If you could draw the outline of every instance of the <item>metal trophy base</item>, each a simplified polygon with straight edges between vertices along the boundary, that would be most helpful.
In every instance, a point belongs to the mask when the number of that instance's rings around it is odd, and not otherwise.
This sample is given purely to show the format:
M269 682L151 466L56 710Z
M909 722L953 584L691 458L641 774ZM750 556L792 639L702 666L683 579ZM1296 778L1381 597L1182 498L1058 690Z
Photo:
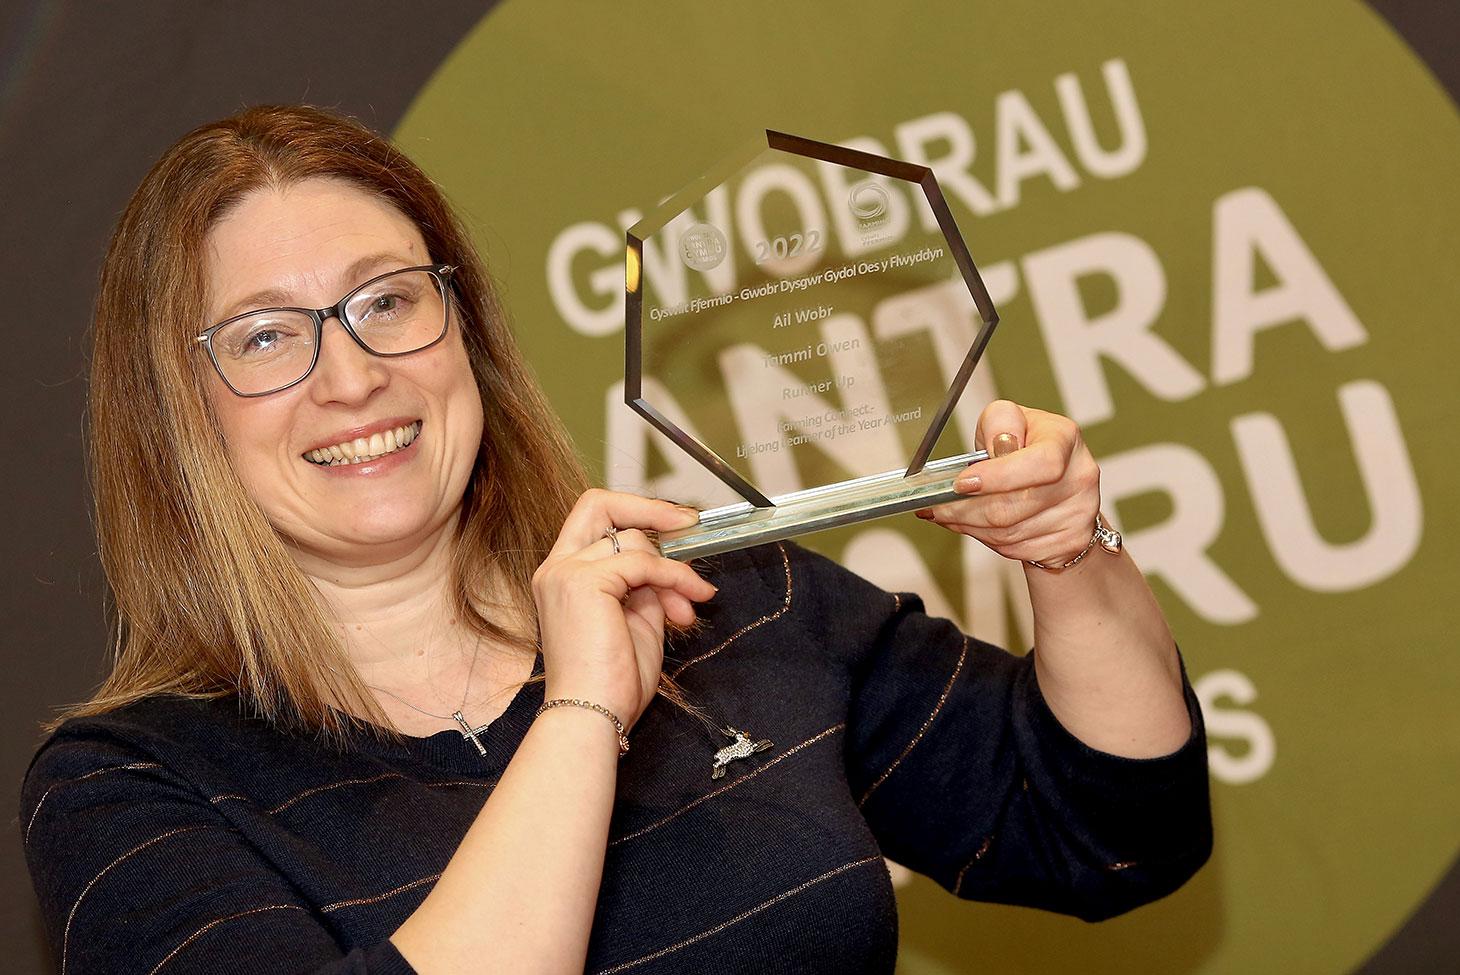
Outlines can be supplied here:
M977 451L928 462L920 472L908 477L902 468L771 498L773 507L756 507L747 501L702 511L697 525L659 534L658 541L662 556L684 561L930 506L966 497L952 489L958 474L971 464L990 458L987 451Z

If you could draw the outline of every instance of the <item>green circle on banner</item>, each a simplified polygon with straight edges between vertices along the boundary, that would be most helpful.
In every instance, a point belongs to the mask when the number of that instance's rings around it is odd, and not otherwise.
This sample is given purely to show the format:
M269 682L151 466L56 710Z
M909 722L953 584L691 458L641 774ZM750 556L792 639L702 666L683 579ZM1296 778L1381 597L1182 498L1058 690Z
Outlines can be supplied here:
M502 3L461 43L417 98L395 136L469 216L529 357L589 461L612 482L662 488L682 459L613 401L622 375L623 228L767 127L828 141L871 140L895 157L921 152L933 165L1003 318L974 388L1075 417L1102 465L1106 506L1150 577L1176 633L1209 722L1217 844L1211 863L1173 896L1099 926L1031 910L959 903L923 877L900 884L903 972L1343 972L1359 964L1404 922L1455 859L1460 842L1460 673L1450 633L1460 569L1446 541L1460 536L1460 464L1449 440L1460 397L1455 388L1460 117L1442 89L1377 14L1356 2L1195 5L1050 4L688 5L669 14L539 0ZM906 516L811 537L807 542L886 586L913 587L972 631L1023 648L1017 579L950 534ZM937 457L972 443L966 418L946 430Z

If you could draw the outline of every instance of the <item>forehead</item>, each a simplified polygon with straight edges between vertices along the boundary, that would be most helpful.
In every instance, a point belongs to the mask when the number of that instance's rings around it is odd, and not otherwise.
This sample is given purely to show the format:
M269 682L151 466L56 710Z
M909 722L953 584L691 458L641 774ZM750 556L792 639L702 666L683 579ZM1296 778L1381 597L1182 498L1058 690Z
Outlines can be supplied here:
M208 286L207 304L213 318L265 304L293 304L316 307L331 303L359 281L345 279L348 272L364 258L380 256L382 265L371 274L402 264L416 265L430 262L423 238L414 223L388 202L344 181L327 179L312 179L282 187L265 187L248 193L211 228L204 243Z

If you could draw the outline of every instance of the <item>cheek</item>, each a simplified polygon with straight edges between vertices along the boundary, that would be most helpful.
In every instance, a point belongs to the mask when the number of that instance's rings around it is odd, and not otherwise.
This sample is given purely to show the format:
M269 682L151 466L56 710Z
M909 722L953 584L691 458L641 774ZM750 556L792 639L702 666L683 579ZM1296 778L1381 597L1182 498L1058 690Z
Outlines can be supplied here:
M481 395L472 375L468 369L459 397L464 418L462 438L474 448L480 444L483 435L484 415Z
M237 397L215 379L216 389L210 389L212 404L224 440L224 449L232 467L252 499L267 510L270 487L279 484L277 461L281 443L288 443L286 417L270 400L254 400Z
M474 451L481 440L483 424L482 397L459 333L454 331L452 343L449 347L450 355L449 375L451 410L458 417L456 437L462 445L469 446Z
M462 390L450 407L452 417L450 438L452 458L449 477L454 480L460 477L466 477L475 465L481 448L484 422L481 400L474 383Z
M223 382L214 370L209 369L207 381L207 392L210 406L217 420L226 444L230 445L240 439L251 407L257 405L255 401L235 395Z

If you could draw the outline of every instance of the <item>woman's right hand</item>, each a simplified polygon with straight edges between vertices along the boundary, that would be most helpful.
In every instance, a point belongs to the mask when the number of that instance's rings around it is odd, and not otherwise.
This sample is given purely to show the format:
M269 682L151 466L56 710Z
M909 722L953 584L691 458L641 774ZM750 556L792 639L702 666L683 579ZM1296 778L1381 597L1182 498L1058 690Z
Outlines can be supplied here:
M627 729L631 728L656 694L662 665L665 620L687 626L695 620L694 602L708 600L717 589L686 564L662 557L644 530L666 531L694 525L698 515L690 509L659 500L592 488L580 496L566 520L549 555L534 574L533 589L538 611L548 697L575 697L599 703L617 715ZM618 529L619 555L604 532L610 525Z

